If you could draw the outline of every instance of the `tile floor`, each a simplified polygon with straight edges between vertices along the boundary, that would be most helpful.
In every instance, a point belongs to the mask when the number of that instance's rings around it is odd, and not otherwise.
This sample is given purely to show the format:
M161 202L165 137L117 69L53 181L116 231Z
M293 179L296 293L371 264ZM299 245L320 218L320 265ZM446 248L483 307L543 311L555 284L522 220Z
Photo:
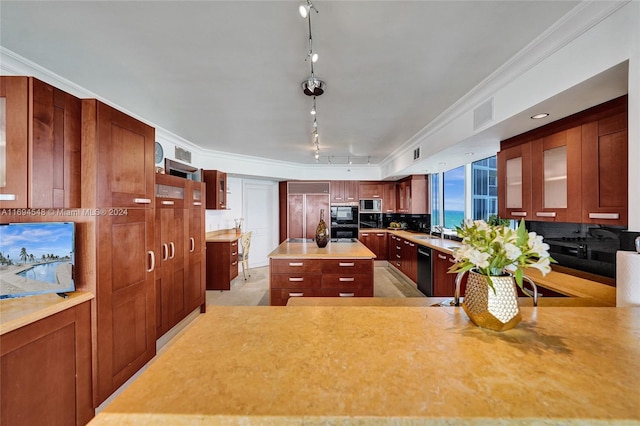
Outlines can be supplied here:
M231 283L231 291L206 291L207 305L246 306L269 306L269 266L264 267L250 268L246 282L243 277L242 272ZM383 263L374 267L374 297L425 297L414 285L392 269Z

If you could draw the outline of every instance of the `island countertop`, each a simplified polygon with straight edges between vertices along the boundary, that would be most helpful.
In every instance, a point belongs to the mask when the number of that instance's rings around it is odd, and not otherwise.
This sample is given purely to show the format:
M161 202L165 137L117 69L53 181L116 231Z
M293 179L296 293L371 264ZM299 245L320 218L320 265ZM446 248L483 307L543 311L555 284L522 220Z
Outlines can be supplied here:
M304 258L327 259L337 258L342 259L373 259L377 256L363 244L357 240L353 242L329 242L325 248L319 248L315 242L290 242L287 240L281 244L267 256L272 259L283 258Z
M478 424L594 424L636 424L640 419L640 308L522 308L523 321L514 329L503 332L488 331L472 325L461 308L397 307L368 307L213 307L197 318L172 345L157 357L145 371L92 421L92 425L281 424L447 424L456 421Z

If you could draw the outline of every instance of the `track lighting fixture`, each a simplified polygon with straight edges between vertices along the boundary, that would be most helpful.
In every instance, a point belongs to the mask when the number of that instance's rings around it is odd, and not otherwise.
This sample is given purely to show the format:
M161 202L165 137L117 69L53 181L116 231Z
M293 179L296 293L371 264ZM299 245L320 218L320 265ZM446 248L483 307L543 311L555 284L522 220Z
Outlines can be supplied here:
M311 9L313 9L317 12L318 12L310 0L307 0L305 4L300 5L298 10L301 17L306 19L309 15Z

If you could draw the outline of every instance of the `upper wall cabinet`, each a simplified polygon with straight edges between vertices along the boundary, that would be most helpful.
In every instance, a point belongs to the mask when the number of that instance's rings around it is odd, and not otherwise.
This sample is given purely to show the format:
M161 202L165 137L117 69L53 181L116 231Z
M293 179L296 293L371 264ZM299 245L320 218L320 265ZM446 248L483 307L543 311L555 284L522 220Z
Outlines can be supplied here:
M203 170L202 173L203 180L206 185L206 209L225 210L227 209L227 174L218 170Z
M357 203L359 199L359 181L330 181L330 197L331 203ZM360 194L360 198L365 198Z
M623 96L598 106L502 142L498 158L498 191L499 214L503 218L547 221L627 225L628 187L627 96Z
M6 140L5 151L0 153L0 208L78 208L81 201L80 165L81 153L81 100L34 78L26 77L1 76L0 82L0 132Z
M429 190L428 179L426 175L413 175L399 181L396 185L396 212L400 213L417 214L426 214L430 213L429 204Z
M361 199L382 199L384 196L383 186L383 182L360 182L359 187L359 195Z
M92 147L92 151L83 153L82 169L87 171L83 185L83 198L89 206L106 207L141 207L152 208L155 197L154 185L155 155L155 132L154 128L107 105L94 99L82 100L82 119L83 147ZM98 173L91 173L94 169Z

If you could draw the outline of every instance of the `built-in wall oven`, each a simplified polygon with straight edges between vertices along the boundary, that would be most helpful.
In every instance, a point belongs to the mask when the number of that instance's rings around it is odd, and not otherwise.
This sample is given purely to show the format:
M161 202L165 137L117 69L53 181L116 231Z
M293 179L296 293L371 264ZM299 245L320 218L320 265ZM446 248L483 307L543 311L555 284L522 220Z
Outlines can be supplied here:
M347 239L358 238L358 206L339 206L335 205L330 207L331 211L331 239L341 239L345 238Z

